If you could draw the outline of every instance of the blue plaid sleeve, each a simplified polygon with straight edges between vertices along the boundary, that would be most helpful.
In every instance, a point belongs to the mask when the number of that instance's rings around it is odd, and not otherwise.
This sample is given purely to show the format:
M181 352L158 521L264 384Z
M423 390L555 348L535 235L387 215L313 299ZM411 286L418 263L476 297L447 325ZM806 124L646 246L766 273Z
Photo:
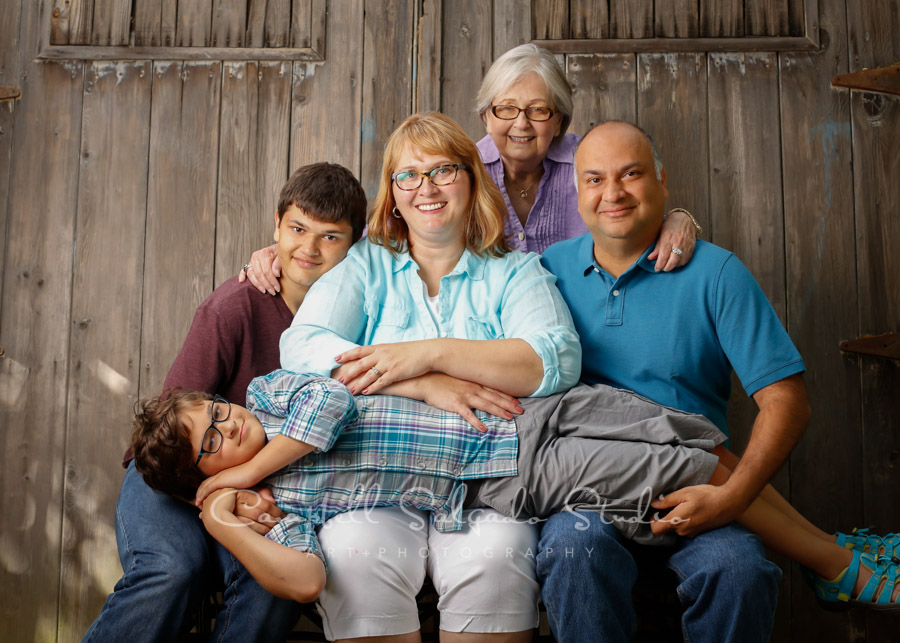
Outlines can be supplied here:
M296 514L288 514L282 519L266 534L266 538L295 550L313 553L325 563L324 556L315 531L315 527L311 522Z
M285 418L279 432L283 435L310 445L323 452L331 449L345 427L356 421L359 415L355 399L347 387L333 379L307 374L299 374L284 370L277 370L265 376L254 379L247 389L248 410L259 410L273 416Z

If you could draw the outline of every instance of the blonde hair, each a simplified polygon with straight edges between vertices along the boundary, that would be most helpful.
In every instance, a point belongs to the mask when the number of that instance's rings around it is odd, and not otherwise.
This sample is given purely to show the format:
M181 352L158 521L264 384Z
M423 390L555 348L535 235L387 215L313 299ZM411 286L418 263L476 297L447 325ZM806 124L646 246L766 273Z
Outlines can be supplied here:
M387 248L394 254L405 250L408 243L408 227L403 219L391 216L396 204L393 197L391 175L398 164L400 155L406 145L422 153L446 156L454 162L464 165L467 169L462 171L456 180L465 180L462 175L466 174L471 182L472 196L465 226L465 248L480 256L500 257L510 251L504 232L507 210L499 189L489 176L474 143L453 119L437 112L410 115L394 130L385 147L378 191L369 220L368 239Z

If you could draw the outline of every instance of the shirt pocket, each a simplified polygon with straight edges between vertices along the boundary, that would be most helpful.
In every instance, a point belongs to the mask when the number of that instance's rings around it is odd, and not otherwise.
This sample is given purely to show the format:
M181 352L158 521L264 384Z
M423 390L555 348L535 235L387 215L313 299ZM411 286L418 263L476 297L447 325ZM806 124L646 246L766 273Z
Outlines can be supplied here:
M502 339L504 336L498 320L485 317L469 316L466 319L466 338L472 340L479 340Z
M369 335L373 338L377 335L382 335L389 338L383 341L397 341L409 327L411 315L409 310L400 306L384 305L375 298L366 300L365 307L365 312L368 318Z

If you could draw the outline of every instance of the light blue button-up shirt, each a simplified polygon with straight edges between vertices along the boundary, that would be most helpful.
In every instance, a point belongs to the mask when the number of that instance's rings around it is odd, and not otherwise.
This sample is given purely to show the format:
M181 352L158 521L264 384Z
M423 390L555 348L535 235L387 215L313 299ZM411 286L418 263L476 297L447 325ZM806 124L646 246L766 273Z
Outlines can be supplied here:
M447 337L474 340L519 338L528 343L542 360L544 377L534 396L544 396L570 388L579 380L581 367L581 347L568 309L555 285L555 278L540 263L538 255L513 252L499 258L480 257L465 250L455 268L440 280L437 323L429 312L418 266L409 253L392 254L385 248L364 239L353 246L344 261L321 277L308 292L289 329L282 335L280 346L282 367L288 370L326 375L338 366L334 357L357 346Z

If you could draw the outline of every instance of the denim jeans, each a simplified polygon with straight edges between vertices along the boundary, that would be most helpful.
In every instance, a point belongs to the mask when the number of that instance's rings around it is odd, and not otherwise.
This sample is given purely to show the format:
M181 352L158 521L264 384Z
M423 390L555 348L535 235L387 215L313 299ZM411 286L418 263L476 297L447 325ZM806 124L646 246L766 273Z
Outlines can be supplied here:
M544 524L537 557L537 572L552 632L559 643L629 641L635 630L635 616L630 596L638 572L632 554L623 544L616 528L585 511L582 516L570 513L555 514ZM772 629L781 572L778 566L767 560L760 539L739 526L733 524L700 535L695 538L679 538L676 546L669 549L668 565L679 577L678 596L684 608L682 627L685 641L747 642L768 641ZM632 550L640 551L642 547L631 546Z
M117 503L116 516L117 543L123 574L104 604L100 613L85 635L83 641L128 641L132 643L156 641L174 641L183 630L187 618L207 591L224 583L224 606L218 614L211 640L243 642L284 640L300 617L300 605L292 601L277 598L262 588L233 556L206 533L196 509L184 502L154 491L147 486L131 462L127 469Z

